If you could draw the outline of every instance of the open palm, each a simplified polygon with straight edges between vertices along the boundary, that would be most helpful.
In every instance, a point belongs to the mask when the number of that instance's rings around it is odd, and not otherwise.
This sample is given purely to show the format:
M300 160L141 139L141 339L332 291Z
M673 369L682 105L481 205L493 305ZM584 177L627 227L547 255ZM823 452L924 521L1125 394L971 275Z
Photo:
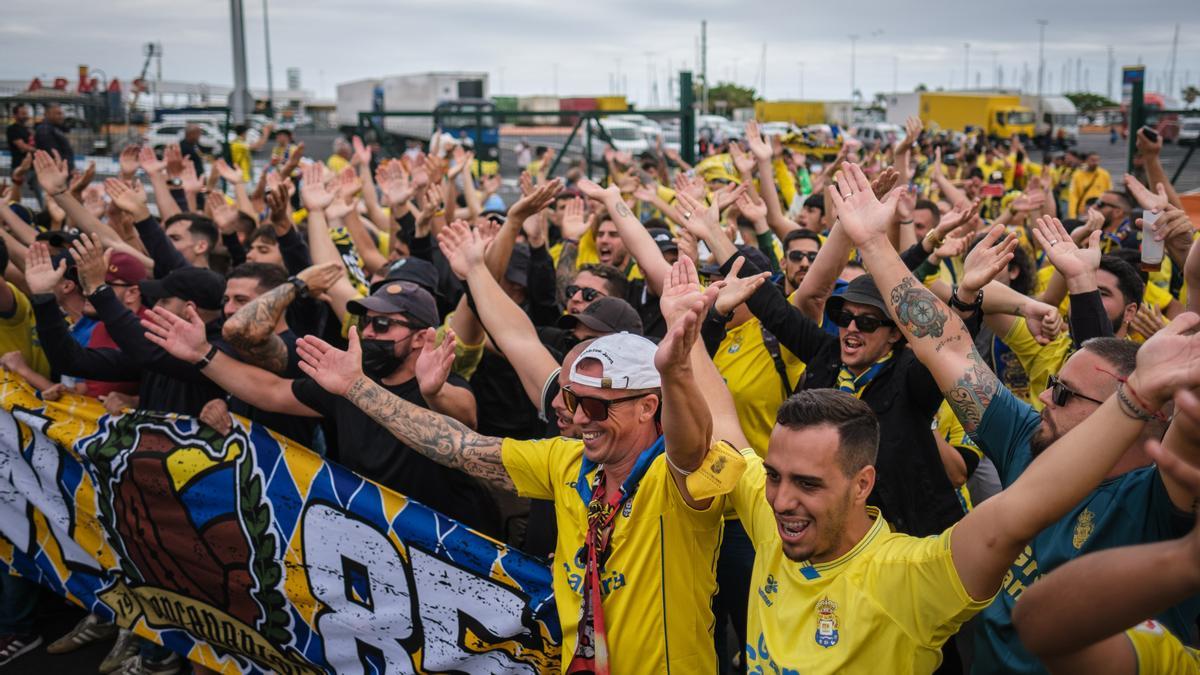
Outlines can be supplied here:
M314 336L306 336L297 341L297 352L300 358L299 368L326 391L344 397L354 382L363 377L361 345L357 327L352 327L348 334L348 350L340 350Z
M854 243L860 246L875 238L885 236L889 226L894 217L898 200L894 193L886 195L882 201L875 196L870 182L857 164L848 163L843 173L835 178L836 185L831 195L844 230Z

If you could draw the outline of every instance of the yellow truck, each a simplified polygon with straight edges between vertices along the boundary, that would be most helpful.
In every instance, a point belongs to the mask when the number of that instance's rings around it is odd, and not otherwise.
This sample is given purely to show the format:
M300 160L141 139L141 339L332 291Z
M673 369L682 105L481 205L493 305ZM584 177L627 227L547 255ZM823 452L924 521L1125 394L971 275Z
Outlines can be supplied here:
M826 122L826 104L821 101L755 101L755 119L760 122L790 122L801 127L814 124L821 124Z
M1003 94L960 92L915 92L889 95L886 122L903 125L908 116L919 116L927 128L962 131L972 127L983 130L989 138L1008 138L1015 134L1031 139L1034 135L1035 113L1021 104L1020 96Z

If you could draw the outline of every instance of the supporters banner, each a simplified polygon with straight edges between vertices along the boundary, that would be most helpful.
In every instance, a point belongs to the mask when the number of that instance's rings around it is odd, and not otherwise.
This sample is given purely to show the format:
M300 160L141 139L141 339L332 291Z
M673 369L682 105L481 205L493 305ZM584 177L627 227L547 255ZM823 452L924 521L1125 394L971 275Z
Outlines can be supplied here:
M103 618L163 644L197 662L223 672L348 673L462 672L469 673L536 673L557 671L561 636L551 592L551 575L544 563L487 538L419 504L375 484L239 417L226 437L188 417L132 413L113 418L94 400L71 396L47 403L22 379L0 371L0 565L44 585Z

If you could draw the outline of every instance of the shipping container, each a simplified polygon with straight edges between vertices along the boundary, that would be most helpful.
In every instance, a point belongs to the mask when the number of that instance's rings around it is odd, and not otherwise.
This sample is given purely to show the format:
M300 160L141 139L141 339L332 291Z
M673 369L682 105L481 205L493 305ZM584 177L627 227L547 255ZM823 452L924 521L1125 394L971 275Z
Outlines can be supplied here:
M597 105L596 109L603 111L625 111L629 110L629 105L626 96L603 96L595 98Z
M554 96L536 95L538 96L523 96L518 98L518 111L535 113L539 112L556 113L560 110L559 98ZM532 115L519 117L520 124L538 126L552 126L559 123L559 115Z
M427 139L434 129L433 110L440 103L468 99L478 100L488 98L488 74L484 72L430 72L415 74L371 78L339 84L337 88L337 119L340 126L358 126L358 113L376 111L430 111L429 117L380 117L385 130L407 137Z

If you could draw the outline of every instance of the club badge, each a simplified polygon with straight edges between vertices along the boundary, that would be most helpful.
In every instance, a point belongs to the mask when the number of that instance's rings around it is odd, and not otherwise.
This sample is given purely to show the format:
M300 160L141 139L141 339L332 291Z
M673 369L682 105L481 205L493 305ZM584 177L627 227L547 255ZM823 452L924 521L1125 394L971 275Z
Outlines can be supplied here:
M820 646L828 648L837 644L839 640L839 622L836 614L837 604L826 597L817 603L816 608L818 615L818 624L815 636L815 640Z

